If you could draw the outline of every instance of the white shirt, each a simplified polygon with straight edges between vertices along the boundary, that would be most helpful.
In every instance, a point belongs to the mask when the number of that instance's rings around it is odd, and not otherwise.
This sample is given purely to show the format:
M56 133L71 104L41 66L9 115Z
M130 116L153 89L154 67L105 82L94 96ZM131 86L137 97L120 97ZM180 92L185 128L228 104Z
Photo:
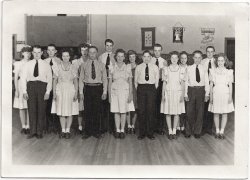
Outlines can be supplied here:
M145 75L146 63L141 63L143 64L138 65L135 70L135 86L136 88L138 84L155 84L156 88L158 87L159 79L159 71L158 67L154 64L150 63L148 63L149 73L149 79L147 82L145 79Z
M28 61L23 68L24 68L23 70L21 79L23 92L24 94L27 93L27 82L32 81L41 81L47 83L46 94L49 94L52 88L52 71L50 65L45 61L41 59L38 60L38 77L34 77L33 75L36 62L36 60L34 59L29 61Z
M156 65L156 59L158 59L159 65L158 67L159 71L159 76L161 80L162 74L162 68L166 66L167 66L167 62L164 58L160 57L159 58L153 57L152 58L150 62L151 62L151 63Z
M44 59L44 61L46 61L50 66L51 58L52 60L53 65L56 64L57 64L61 62L61 59L57 57L55 57L49 58L51 57Z
M196 64L194 64L192 65L187 67L187 74L186 78L187 78L185 82L185 97L187 97L188 91L188 86L205 86L205 95L208 96L209 96L209 83L208 74L204 66L200 64L198 66L199 71L200 75L200 80L199 84L196 80Z
M208 69L209 63L211 60L211 68L212 70L216 69L215 60L214 58L210 59L206 58L201 61L202 66L203 64L205 68L208 73Z
M114 58L114 54L112 52L108 53L110 52L106 52L102 54L98 57L99 62L100 61L105 65L106 65L106 61L109 53L110 59L110 65L108 65L112 68L115 64L115 62L116 62Z

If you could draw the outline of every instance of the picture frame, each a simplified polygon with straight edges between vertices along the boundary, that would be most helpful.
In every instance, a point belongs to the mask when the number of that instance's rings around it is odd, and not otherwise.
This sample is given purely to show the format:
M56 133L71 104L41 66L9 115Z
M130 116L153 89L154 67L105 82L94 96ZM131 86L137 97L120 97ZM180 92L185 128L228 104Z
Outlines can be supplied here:
M143 27L145 28L141 28L142 42L142 50L149 50L153 49L153 47L155 44L155 27Z
M183 37L184 27L173 27L173 43L183 43Z

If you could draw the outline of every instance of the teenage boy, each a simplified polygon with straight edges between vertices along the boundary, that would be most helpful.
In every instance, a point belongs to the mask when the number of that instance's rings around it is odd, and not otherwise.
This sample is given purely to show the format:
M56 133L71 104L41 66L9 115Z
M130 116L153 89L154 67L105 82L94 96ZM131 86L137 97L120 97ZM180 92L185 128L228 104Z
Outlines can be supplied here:
M112 52L114 47L114 43L113 40L109 39L106 39L105 42L105 52L99 56L98 60L104 64L106 69L107 75L108 78L109 69L111 69L114 65L115 64L114 53ZM114 121L114 117L113 113L110 112L110 104L107 98L104 102L103 100L103 118L101 124L101 130L103 133L108 131L113 134L115 127Z
M202 52L197 50L193 52L193 56L194 64L190 66L188 66L187 71L187 75L185 83L185 99L187 102L186 110L187 114L187 121L186 126L185 137L188 138L193 134L195 138L200 138L202 127L204 111L204 102L207 102L209 99L209 84L208 75L205 68L201 63L202 57Z
M154 134L153 136L155 121L154 123L155 118L156 100L156 96L159 80L159 70L156 64L150 63L151 59L151 55L150 51L147 50L143 52L143 63L137 66L135 72L135 87L137 90L138 115L139 123L139 134L138 139L140 140L145 138L146 135L150 140L151 140L155 139Z

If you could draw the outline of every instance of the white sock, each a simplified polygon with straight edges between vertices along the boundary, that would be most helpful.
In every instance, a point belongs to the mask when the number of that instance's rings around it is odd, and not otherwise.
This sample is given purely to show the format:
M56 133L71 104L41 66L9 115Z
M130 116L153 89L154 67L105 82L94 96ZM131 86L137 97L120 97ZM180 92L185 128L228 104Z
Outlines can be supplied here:
M131 128L134 128L134 125L131 125Z
M169 130L169 134L173 134L173 132L171 128L167 129Z
M62 129L62 132L65 133L67 131L64 129Z
M220 132L220 134L224 134L224 129L221 129Z
M177 130L180 130L180 127L176 127Z
M22 125L22 128L25 129L26 129L26 125Z
M70 128L66 128L66 133L69 133L70 132Z
M26 129L29 129L30 127L28 123L26 126Z
M181 131L182 131L186 128L183 127L185 126L181 127Z
M130 125L128 125L128 128L132 128L132 126Z
M173 134L176 134L176 128L173 128Z
M124 129L121 129L120 132L124 133Z
M218 127L217 129L216 127L216 134L218 134L220 132Z
M81 132L82 130L82 126L80 124L79 129Z
M119 129L117 129L117 132L120 133L122 131Z

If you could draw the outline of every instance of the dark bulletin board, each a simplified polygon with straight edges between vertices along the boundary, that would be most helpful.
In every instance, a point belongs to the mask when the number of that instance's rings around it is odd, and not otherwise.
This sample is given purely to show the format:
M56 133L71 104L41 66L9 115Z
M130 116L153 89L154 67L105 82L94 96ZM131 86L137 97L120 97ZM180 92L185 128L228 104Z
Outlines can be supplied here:
M27 16L27 44L32 45L38 44L42 46L46 46L51 43L55 44L59 47L75 47L84 42L87 42L88 16L84 16Z

